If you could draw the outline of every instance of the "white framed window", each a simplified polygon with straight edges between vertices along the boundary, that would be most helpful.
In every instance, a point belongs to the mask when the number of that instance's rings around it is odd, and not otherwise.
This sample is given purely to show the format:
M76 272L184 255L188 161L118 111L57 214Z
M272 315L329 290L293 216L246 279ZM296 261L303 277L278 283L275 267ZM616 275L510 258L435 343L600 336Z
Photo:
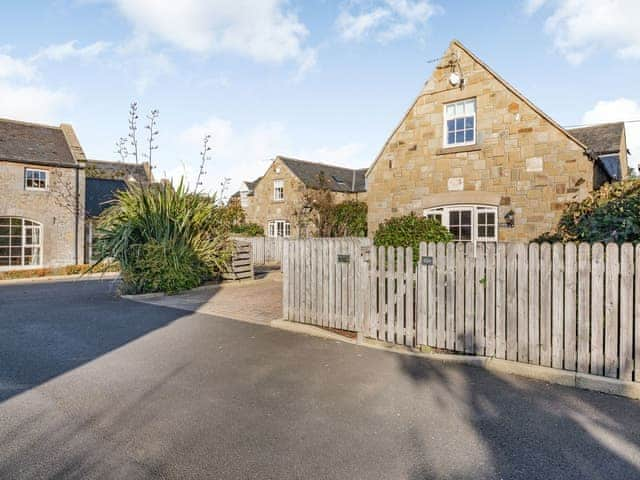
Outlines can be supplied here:
M274 188L273 199L276 201L283 201L284 199L284 180L274 180Z
M497 207L492 206L474 205L453 205L427 209L424 212L424 216L428 218L434 218L447 228L453 235L455 241L477 241L484 242L497 241L498 235L498 224L497 220L498 216Z
M35 267L42 265L42 228L41 224L27 219L16 217L0 217L0 269L30 266Z
M48 187L48 172L45 170L26 168L25 171L24 181L25 189L30 190L46 190Z
M466 100L450 103L444 105L444 147L471 145L476 143L476 99L468 99Z
M269 237L282 237L286 238L290 237L291 233L291 227L290 223L284 220L276 220L268 222L268 233Z

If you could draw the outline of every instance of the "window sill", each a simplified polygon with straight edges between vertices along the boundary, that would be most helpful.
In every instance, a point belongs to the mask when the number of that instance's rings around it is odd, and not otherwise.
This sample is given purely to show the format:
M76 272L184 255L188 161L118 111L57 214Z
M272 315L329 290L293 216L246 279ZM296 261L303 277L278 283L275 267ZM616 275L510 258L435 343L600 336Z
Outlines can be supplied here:
M272 203L283 203L286 201L283 199L279 200L272 200Z
M479 151L483 148L477 144L473 144L471 145L467 145L451 147L444 147L437 150L436 153L438 155L442 155L460 153Z

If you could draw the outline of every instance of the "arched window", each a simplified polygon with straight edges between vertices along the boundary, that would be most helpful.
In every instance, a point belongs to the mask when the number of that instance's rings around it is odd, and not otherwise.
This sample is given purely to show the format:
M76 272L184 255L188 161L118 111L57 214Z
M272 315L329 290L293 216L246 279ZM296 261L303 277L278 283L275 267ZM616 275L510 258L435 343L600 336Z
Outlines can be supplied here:
M30 266L40 266L42 263L42 237L41 232L42 228L41 224L27 219L16 217L0 217L0 268Z

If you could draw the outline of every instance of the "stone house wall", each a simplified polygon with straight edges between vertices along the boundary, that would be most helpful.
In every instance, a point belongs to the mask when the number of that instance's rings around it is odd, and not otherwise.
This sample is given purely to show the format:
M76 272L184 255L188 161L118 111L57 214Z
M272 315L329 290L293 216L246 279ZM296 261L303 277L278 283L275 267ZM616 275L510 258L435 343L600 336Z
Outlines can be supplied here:
M268 235L268 222L275 220L285 220L291 224L291 238L315 234L314 227L300 217L304 201L305 184L277 157L254 188L253 195L248 197L248 204L245 210L247 222L257 223L263 227L266 235ZM363 193L353 193L333 192L334 202L339 203L346 200L359 200L364 201L367 196ZM284 200L280 201L274 200L274 180L284 180Z
M42 224L42 267L55 267L82 263L84 256L84 197L85 180L83 169L33 165L0 161L0 190L2 197L0 204L0 216L22 217ZM32 168L48 171L49 188L44 191L26 190L24 184L25 168ZM76 179L78 188L80 216L74 213L75 207L74 193L76 189Z
M498 222L505 223L504 215L513 210L515 223L514 228L498 227L499 241L528 240L555 227L566 202L584 198L593 188L594 167L583 146L502 81L458 42L454 41L401 123L391 136L368 173L369 235L373 235L379 224L389 217L405 215L411 212L422 215L425 208L456 204L484 204L498 207ZM476 99L476 145L444 148L444 104L470 98ZM447 62L456 54L464 81L463 88L452 86L449 81L450 69Z

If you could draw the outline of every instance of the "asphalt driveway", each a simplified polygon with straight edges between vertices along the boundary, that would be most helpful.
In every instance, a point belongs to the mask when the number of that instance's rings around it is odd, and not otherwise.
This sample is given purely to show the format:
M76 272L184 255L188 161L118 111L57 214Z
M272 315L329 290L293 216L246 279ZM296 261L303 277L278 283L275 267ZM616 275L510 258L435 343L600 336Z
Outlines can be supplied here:
M499 376L473 367L455 366L277 330L270 327L115 298L110 281L84 281L0 286L0 478L136 479L141 478L274 479L302 478L343 479L535 479L640 478L640 402L513 377Z

